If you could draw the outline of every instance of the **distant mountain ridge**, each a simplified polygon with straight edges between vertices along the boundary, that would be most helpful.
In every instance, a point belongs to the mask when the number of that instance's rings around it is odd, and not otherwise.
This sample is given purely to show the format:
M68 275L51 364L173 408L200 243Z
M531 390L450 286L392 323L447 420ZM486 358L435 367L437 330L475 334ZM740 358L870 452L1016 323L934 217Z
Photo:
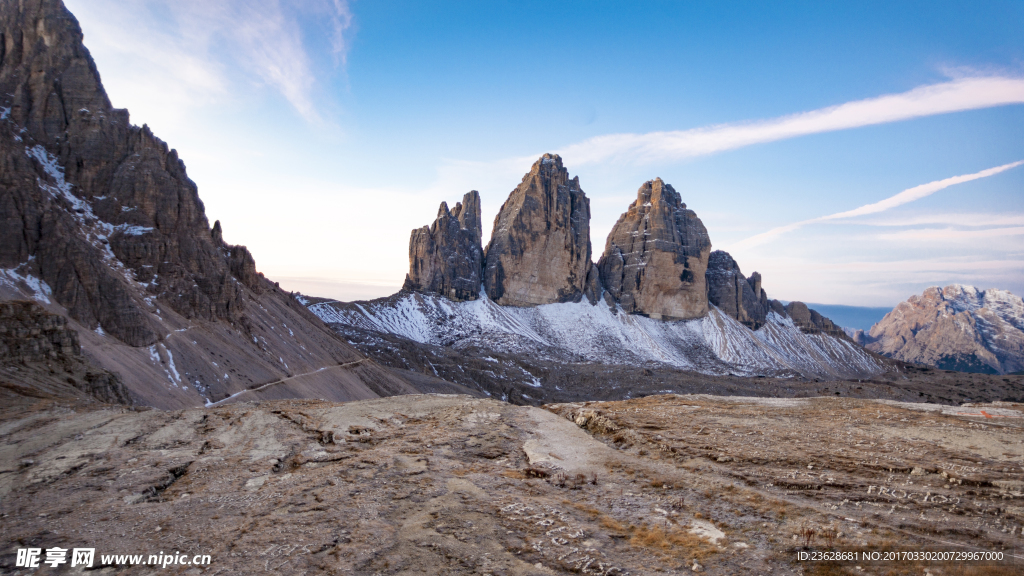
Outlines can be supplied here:
M887 314L892 311L893 307L868 307L832 304L808 303L807 306L811 307L827 317L851 333L859 329L867 332Z
M1008 291L996 289L981 290L972 286L953 284L943 288L931 287L899 304L866 334L858 334L858 338L868 349L902 361L924 364L950 370L999 374L1019 373L1024 367L1024 300Z

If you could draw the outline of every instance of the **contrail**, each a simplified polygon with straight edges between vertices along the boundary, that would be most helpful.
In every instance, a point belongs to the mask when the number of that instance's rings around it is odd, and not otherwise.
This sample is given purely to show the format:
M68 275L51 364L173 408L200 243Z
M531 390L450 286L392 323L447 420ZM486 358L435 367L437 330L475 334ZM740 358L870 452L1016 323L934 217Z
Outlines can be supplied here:
M849 218L882 212L898 206L912 202L954 185L991 176L1006 171L1024 164L1023 160L983 170L972 174L956 176L931 182L910 188L883 200L853 209L777 227L765 232L749 237L730 246L731 250L745 249L766 243L783 234L813 223Z
M956 79L946 82L918 87L906 92L850 102L826 108L760 121L717 125L681 131L665 131L640 134L613 134L594 137L558 150L566 161L575 165L613 161L640 163L684 159L769 142L807 135L887 123L940 114L1005 105L1024 103L1024 78L1001 76L977 76Z

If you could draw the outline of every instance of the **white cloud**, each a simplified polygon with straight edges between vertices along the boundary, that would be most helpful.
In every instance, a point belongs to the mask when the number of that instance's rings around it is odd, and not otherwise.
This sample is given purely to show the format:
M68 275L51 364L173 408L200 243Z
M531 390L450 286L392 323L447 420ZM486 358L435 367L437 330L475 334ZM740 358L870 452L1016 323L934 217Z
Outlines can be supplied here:
M1024 235L1024 226L1013 227L991 228L979 230L965 230L948 227L942 228L913 229L879 235L879 239L906 241L910 240L934 242L939 241L960 241Z
M913 259L837 262L827 259L809 259L787 256L771 256L759 258L757 269L763 276L765 288L771 298L864 306L892 306L914 294L920 294L926 287L959 283L985 288L997 287L1019 293L1022 283L1019 257L994 258L976 255Z
M884 227L898 227L932 225L950 225L962 227L1020 226L1024 226L1024 214L1014 213L937 213L931 214L904 215L898 218L884 218L862 219L850 222L861 225Z
M746 249L769 242L779 236L810 224L842 219L852 218L881 212L927 197L936 192L954 185L995 175L1019 166L1024 165L1024 161L1015 162L969 174L956 176L931 182L910 188L883 200L850 210L784 225L750 237L732 245L731 250L737 250Z
M299 24L298 10L318 14L331 32L330 44L336 58L343 62L347 48L347 33L352 27L352 15L345 0L310 0L294 7L277 0L153 0L137 2L122 2L115 0L67 0L66 4L80 21L86 36L85 42L104 72L104 83L115 105L126 106L144 121L171 124L203 105L236 98L251 91L251 83L265 85L280 93L307 121L320 119L313 96L317 75L306 47L307 38Z
M1001 76L976 76L955 79L944 83L921 86L907 92L882 96L767 120L711 126L687 130L654 132L643 134L615 134L598 136L563 148L560 152L567 162L575 165L604 162L646 163L660 161L685 159L748 146L806 135L880 124L939 114L1013 104L1024 103L1024 78Z

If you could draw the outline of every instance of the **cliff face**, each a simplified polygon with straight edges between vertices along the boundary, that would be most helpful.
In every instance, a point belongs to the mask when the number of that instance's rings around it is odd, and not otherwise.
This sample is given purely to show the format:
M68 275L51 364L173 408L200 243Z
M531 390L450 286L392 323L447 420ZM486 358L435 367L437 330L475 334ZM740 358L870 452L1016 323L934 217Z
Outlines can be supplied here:
M432 225L413 230L411 234L409 251L410 269L403 288L410 291L438 294L455 301L476 300L479 295L483 262L483 253L481 243L482 230L479 192L471 191L450 212L446 203L442 202L436 219Z
M688 319L707 315L708 305L705 274L711 249L711 243L706 229L694 212L686 208L677 192L659 179L647 182L639 189L637 198L613 227L598 265L603 286L625 311L666 319Z
M588 276L592 271L590 233L590 211L589 200L580 187L578 178L570 179L559 155L545 154L533 166L502 206L495 220L493 232L485 254L484 282L489 298L501 305L530 306L562 302L577 302L594 291L592 281L588 291Z
M31 385L30 395L79 396L85 395L99 401L111 403L132 404L130 394L118 375L92 366L83 356L77 333L68 327L68 321L62 316L50 313L35 302L25 301L0 302L0 386L18 392L24 392L27 384Z
M112 108L73 16L57 0L28 0L0 5L0 35L2 39L0 82L4 111L0 181L4 200L0 205L0 219L5 222L0 238L0 267L15 267L36 256L31 269L52 288L54 297L77 320L91 329L99 328L132 346L154 345L160 331L146 312L147 307L122 286L125 275L148 286L148 292L187 318L235 320L245 307L240 293L243 286L259 293L264 287L246 248L224 245L218 230L211 230L194 183L187 176L183 162L145 127L131 126L127 111Z
M743 275L737 263L726 251L715 251L710 254L706 276L709 302L717 307L723 312L736 319L753 330L756 330L765 324L769 307L767 295L761 286L761 275L755 271L749 279Z
M944 288L932 287L900 304L870 329L870 334L864 340L868 349L900 360L934 366L944 369L974 372L1007 374L1024 369L1024 300L1009 292L995 289L981 290L971 286L951 285Z
M312 396L341 400L413 391L403 380L363 359L293 298L257 273L253 258L245 247L225 244L219 222L210 227L195 184L188 178L183 161L147 128L130 125L128 111L111 107L77 22L59 0L19 0L0 5L0 300L34 299L50 313L65 316L95 374L118 373L135 401L169 409L217 401L248 388L288 380L272 390L276 397ZM56 371L41 381L16 372L5 373L8 379L43 390L63 377ZM340 365L353 366L325 379L313 374ZM108 399L123 400L115 391Z

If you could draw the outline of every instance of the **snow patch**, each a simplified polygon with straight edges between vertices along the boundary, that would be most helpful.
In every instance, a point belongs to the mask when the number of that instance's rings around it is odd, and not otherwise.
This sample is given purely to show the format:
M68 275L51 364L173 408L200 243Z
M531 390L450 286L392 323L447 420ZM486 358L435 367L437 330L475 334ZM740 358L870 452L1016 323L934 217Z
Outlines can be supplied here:
M30 274L21 274L17 271L21 266L17 268L5 269L0 269L0 285L5 285L22 292L26 287L34 300L47 304L51 304L50 297L52 294L52 290L46 282Z
M828 336L803 334L790 319L771 312L765 326L755 332L712 306L706 317L685 321L664 321L626 313L620 308L611 309L606 304L591 305L586 302L553 304L524 308L498 306L483 294L475 301L455 302L433 295L405 294L393 298L353 304L326 302L307 307L325 322L344 324L365 330L393 334L421 343L459 348L475 346L494 351L561 362L586 362L639 366L660 365L712 374L835 377L859 377L884 371L882 363L854 344Z

